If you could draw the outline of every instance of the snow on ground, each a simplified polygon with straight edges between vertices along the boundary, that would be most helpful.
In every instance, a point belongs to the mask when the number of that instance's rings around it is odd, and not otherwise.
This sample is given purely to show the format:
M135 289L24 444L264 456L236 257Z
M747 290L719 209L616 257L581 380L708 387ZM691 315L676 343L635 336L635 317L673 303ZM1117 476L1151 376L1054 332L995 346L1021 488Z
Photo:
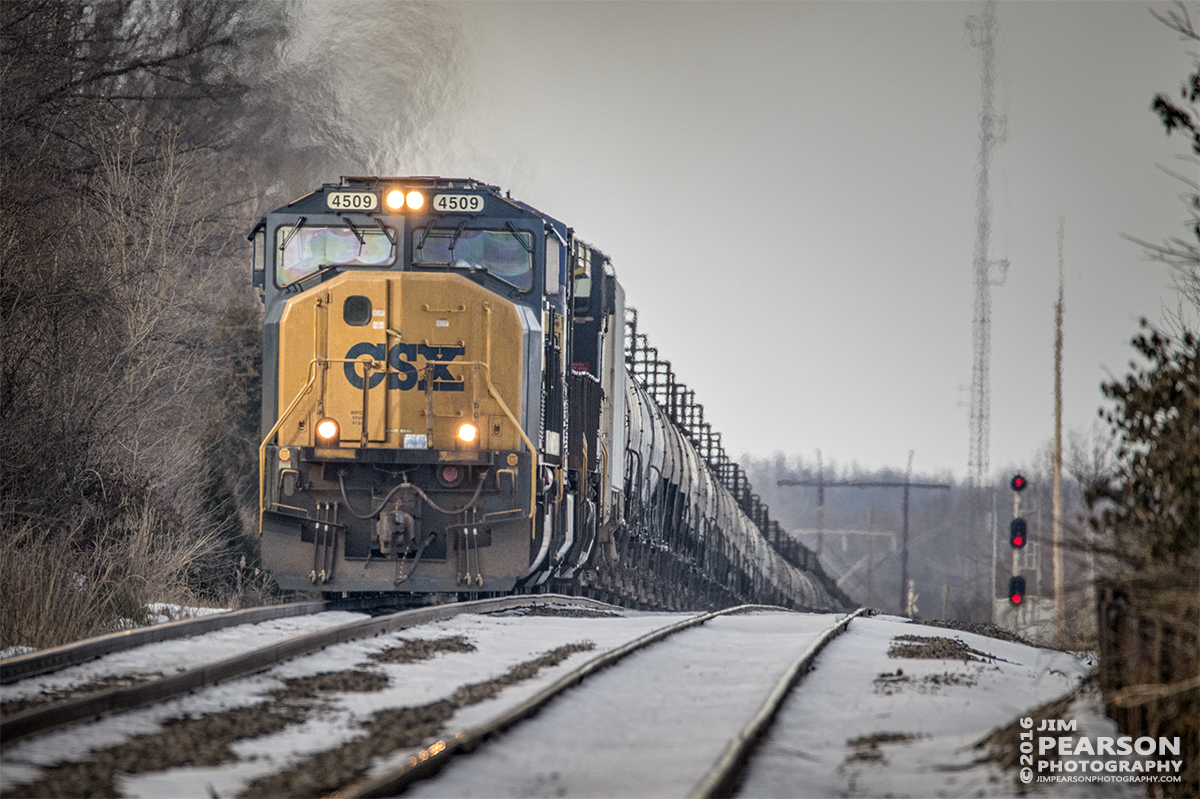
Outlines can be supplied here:
M902 619L880 617L857 620L818 657L817 664L788 699L747 772L740 795L749 797L806 796L1011 796L1018 792L1015 773L977 762L987 754L973 745L1033 709L1068 694L1090 670L1088 658L1011 643L969 633L905 623ZM892 658L887 653L896 635L956 638L972 648L995 656L994 662ZM1135 795L1120 785L1052 786L1052 795L1107 796ZM1097 730L1108 722L1106 735L1117 735L1113 722L1097 717L1094 707L1078 709Z
M37 648L17 645L0 650L0 660L11 658L38 651Z
M748 772L742 796L1002 796L1017 793L1014 774L977 761L985 754L972 745L1031 709L1069 693L1091 666L1086 659L956 631L910 624L899 618L856 619L821 655L793 693ZM420 795L507 795L658 796L685 795L706 770L687 759L711 760L762 701L766 689L814 636L837 621L834 615L757 613L721 618L662 642L570 690L534 718L414 790ZM129 797L232 797L250 782L364 734L360 723L384 707L420 706L451 696L458 687L494 678L557 647L591 640L595 645L484 702L461 709L447 724L446 732L472 727L523 701L571 669L634 638L694 614L624 612L615 618L471 615L328 648L265 672L167 703L20 743L4 750L0 789L35 779L40 768L155 730L168 718L247 706L281 685L282 679L356 668L387 674L390 685L378 693L332 693L327 707L278 733L234 743L239 761L215 767L193 767L122 777L119 790ZM982 662L888 657L889 647L897 635L950 637L992 657ZM474 652L442 652L427 661L379 665L367 656L411 639L434 639L462 635L477 648ZM1043 791L1052 796L1133 796L1141 786L1051 786ZM1116 735L1094 702L1071 711L1090 735ZM484 768L485 777L468 777L469 763L501 762L501 771ZM372 775L405 760L416 750L403 750L376 766ZM572 782L579 769L609 777L609 782Z
M460 759L435 778L415 785L406 794L421 797L508 797L543 796L663 797L687 795L758 708L789 667L835 619L832 615L764 612L719 617L646 648L553 701L538 715L472 755Z
M229 608L215 608L184 606L168 603L152 603L145 606L147 620L145 624L139 624L129 619L121 618L115 626L114 632L156 625L173 621L229 612ZM36 647L16 645L0 650L0 660L3 660L38 651Z
M146 608L150 625L159 624L184 619L195 618L229 612L228 608L215 608L184 606L167 603L150 603Z
M695 614L659 614L624 611L622 616L602 618L488 616L463 615L449 620L334 646L281 665L262 674L220 685L157 707L134 711L19 743L3 750L2 790L35 779L40 768L83 756L89 751L114 745L134 735L152 733L166 719L249 706L282 685L281 680L358 667L384 673L390 678L389 687L379 692L331 694L332 707L276 734L240 741L232 745L240 761L215 767L184 768L124 777L119 788L128 797L203 797L236 795L248 782L283 769L311 753L331 749L363 732L358 724L383 707L419 706L451 696L458 687L498 677L513 667L566 644L591 641L597 649L580 653L503 692L495 699L467 709L472 712L488 706L485 716L513 706L598 653ZM462 635L477 648L471 653L443 652L429 660L402 664L368 665L367 656L410 639L433 639ZM456 728L462 725L457 717L450 721Z
M277 619L251 624L239 625L186 638L159 642L130 650L116 652L88 662L0 687L0 700L7 701L31 698L40 694L59 692L87 685L98 679L112 675L168 675L218 661L258 647L262 647L307 633L370 617L366 614L337 611L316 614Z

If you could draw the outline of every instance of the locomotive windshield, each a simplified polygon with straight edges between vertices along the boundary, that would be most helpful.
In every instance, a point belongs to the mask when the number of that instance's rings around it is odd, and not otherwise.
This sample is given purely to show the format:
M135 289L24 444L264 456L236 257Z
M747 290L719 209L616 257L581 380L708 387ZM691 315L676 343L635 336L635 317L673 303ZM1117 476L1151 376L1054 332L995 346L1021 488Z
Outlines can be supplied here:
M428 229L413 231L413 262L418 265L436 265L464 269L478 269L483 270L522 291L529 291L533 286L533 241L531 232L516 230L470 230Z
M383 266L394 262L395 246L389 233L381 228L370 228L359 226L306 225L302 216L295 225L280 225L276 230L276 283L283 287L316 273L323 267L338 265L351 266Z

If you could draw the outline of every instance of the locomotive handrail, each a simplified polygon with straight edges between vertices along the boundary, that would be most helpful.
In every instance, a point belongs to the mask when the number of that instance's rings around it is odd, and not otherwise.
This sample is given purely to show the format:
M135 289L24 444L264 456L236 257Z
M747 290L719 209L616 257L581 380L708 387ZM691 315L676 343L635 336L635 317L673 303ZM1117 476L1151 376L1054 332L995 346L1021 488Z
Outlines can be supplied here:
M530 452L532 461L530 481L530 505L528 519L532 519L536 510L536 479L538 463L537 451L532 442L491 381L489 364L483 361L445 361L427 360L429 365L482 367L484 371L484 380L489 393L513 425ZM303 397L312 389L317 377L315 366L333 363L358 363L358 359L349 359L313 358L309 365L309 379L261 442L259 449L260 484L259 501L260 510L259 521L259 535L262 536L264 515L266 448L284 422L296 408Z
M313 367L322 359L314 358L309 365L309 377L307 382L283 414L279 418L260 444L259 451L260 482L259 489L259 535L261 539L263 532L265 488L265 480L266 446L277 433L282 424L312 387L316 380L316 373Z
M483 368L486 386L490 394L510 421L529 450L532 459L530 483L530 508L527 518L532 520L536 507L536 479L538 464L537 451L532 442L493 384L490 378L490 365L485 361L472 361L457 360L453 361L426 361L434 365L474 366Z
M259 505L260 509L259 528L260 538L263 531L263 525L265 490L265 459L266 448L271 440L275 436L285 420L290 416L301 400L311 389L317 378L317 372L313 369L317 364L326 365L330 363L358 363L358 359L334 359L317 357L311 360L308 367L310 375L306 384L297 394L294 400L282 414L260 444L259 451L260 482Z

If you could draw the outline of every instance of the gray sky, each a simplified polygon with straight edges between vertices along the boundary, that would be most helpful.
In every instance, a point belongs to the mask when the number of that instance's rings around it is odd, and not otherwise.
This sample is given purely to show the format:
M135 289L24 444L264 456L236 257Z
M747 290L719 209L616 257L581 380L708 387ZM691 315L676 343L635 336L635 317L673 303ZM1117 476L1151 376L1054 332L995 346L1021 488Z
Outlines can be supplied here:
M445 117L444 144L404 164L406 170L492 181L574 227L583 238L608 253L646 332L703 404L732 455L815 454L871 468L903 465L912 448L917 471L949 470L965 478L969 445L967 402L972 373L973 253L980 100L978 51L969 46L963 21L982 10L982 2L677 2L673 3L491 2L456 4L471 90ZM1150 263L1121 232L1152 241L1183 233L1182 187L1155 164L1195 175L1183 138L1168 139L1149 105L1156 91L1176 92L1192 61L1187 46L1148 13L1168 9L1164 2L1006 2L998 6L996 110L1007 117L1008 138L993 160L993 257L1011 261L1007 282L993 290L990 464L995 472L1026 461L1053 435L1053 305L1057 288L1057 218L1066 217L1065 415L1067 428L1091 429L1107 373L1125 374L1139 316L1158 319L1175 300L1167 267Z

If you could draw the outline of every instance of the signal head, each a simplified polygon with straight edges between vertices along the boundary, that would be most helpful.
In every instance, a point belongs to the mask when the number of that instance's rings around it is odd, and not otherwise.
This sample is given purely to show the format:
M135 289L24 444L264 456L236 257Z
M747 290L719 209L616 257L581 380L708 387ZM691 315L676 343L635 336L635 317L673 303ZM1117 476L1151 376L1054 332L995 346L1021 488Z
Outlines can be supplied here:
M1026 588L1026 582L1024 576L1014 576L1010 578L1008 589L1008 597L1011 604L1015 606L1020 604L1024 600Z
M1024 546L1027 540L1027 525L1024 519L1020 518L1014 518L1010 524L1010 545L1014 548L1020 548Z
M1013 491L1020 492L1026 488L1028 481L1020 473L1014 475L1010 482L1010 485Z

